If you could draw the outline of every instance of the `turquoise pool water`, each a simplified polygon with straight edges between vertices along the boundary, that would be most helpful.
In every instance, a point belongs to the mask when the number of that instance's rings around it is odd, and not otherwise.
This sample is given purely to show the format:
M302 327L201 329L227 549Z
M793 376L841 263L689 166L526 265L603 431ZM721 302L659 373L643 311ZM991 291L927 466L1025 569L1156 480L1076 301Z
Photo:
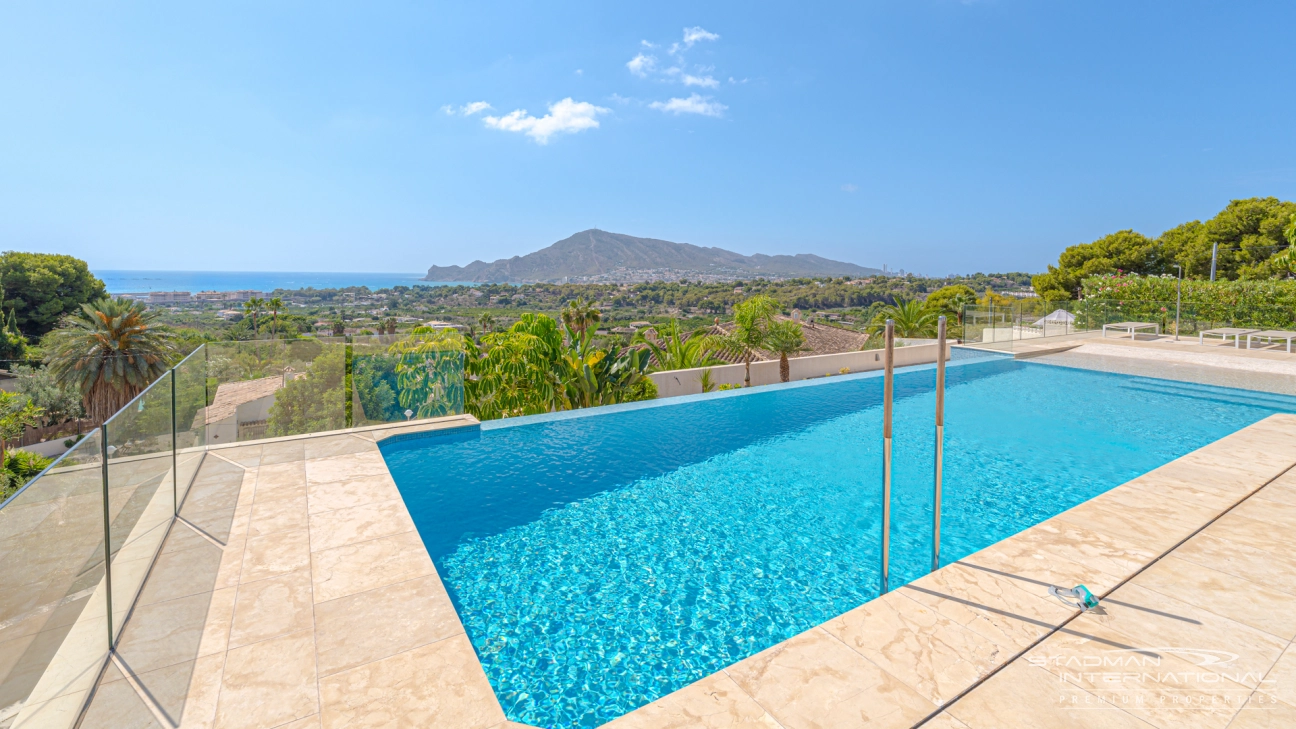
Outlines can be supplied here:
M509 719L541 727L594 727L878 596L879 576L882 378L869 374L687 398L683 402L487 423L477 432L387 444L381 448ZM1296 398L994 358L949 367L942 553L947 562L965 556L1277 411L1296 412ZM892 554L892 587L926 574L931 552L934 369L903 369L896 378Z

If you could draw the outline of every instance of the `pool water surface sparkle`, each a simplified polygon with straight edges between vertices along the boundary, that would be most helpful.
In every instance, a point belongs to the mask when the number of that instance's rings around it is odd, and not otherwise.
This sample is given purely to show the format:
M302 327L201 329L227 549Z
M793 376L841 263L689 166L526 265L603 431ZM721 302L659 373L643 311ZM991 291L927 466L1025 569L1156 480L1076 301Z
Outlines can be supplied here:
M541 727L595 727L866 602L879 594L882 379L873 373L745 392L720 393L607 412L487 422L479 432L382 445L382 451L507 716L512 720ZM1276 412L1296 412L1296 398L996 358L949 367L941 556L947 564ZM896 375L891 587L926 574L931 552L934 369L904 369Z

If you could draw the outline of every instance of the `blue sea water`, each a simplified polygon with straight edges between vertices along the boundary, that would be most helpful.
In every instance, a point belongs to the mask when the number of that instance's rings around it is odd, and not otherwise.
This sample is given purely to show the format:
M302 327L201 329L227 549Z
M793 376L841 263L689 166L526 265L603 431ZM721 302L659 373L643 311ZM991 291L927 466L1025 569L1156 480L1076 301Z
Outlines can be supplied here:
M372 290L397 286L425 285L429 286L460 285L455 283L419 281L424 273L267 272L99 270L94 272L105 284L108 291L113 294L158 291L220 291L253 290L268 292L278 289L292 290L312 287L317 289L356 286L366 286Z
M484 423L480 432L385 445L382 450L508 718L540 727L595 727L879 595L882 379L871 373L821 381L699 396L672 404ZM949 367L942 554L949 563L1271 414L1296 411L1296 398L996 358ZM892 587L926 574L931 552L934 369L907 369L896 375L892 553Z

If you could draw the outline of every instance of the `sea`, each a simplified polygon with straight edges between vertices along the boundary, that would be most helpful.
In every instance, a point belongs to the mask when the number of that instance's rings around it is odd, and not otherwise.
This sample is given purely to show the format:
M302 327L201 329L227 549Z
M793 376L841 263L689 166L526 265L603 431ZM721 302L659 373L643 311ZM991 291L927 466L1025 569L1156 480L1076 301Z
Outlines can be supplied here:
M227 291L250 290L269 292L279 289L291 290L309 288L319 289L364 286L372 290L397 286L438 286L471 285L471 283L421 281L422 273L306 272L165 271L121 270L95 270L94 274L103 280L109 293L116 294L158 291Z

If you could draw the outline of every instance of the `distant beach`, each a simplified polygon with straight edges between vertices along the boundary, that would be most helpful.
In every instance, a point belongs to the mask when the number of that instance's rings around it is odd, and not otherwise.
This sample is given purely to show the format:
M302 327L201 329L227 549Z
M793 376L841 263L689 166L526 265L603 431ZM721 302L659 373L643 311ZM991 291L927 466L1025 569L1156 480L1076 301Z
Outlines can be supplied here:
M453 282L432 282L419 280L424 274L418 273L269 272L184 271L97 270L93 273L103 280L110 294L158 291L225 291L252 290L270 292L276 289L290 290L308 288L340 288L354 286L365 286L372 290L397 286L435 286L460 285Z

